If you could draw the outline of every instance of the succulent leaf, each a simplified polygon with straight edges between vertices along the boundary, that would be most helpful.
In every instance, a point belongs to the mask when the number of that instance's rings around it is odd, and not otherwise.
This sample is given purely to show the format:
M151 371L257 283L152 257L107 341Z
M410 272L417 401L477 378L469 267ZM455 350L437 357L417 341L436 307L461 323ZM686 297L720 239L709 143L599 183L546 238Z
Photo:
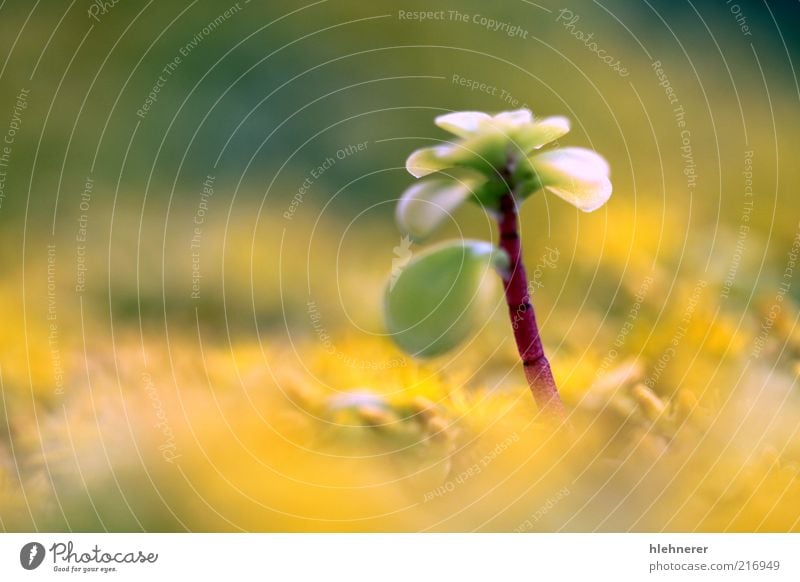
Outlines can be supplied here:
M464 240L447 242L432 247L412 260L386 290L384 308L386 326L393 340L408 353L421 357L433 357L452 349L471 335L485 315L489 296L486 292L486 284L496 279L490 272L494 267L502 268L508 264L508 256L491 244L483 241Z

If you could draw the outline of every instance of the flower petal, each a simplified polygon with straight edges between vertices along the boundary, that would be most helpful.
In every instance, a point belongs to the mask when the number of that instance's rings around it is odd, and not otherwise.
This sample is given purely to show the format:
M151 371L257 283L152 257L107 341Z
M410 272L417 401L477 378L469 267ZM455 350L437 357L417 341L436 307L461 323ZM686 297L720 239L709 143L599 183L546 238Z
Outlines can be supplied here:
M608 177L609 169L607 162L598 154L590 150L582 148L564 148L538 154L530 158L531 163L542 186L585 212L590 212L602 206L609 198L612 192L612 186Z
M418 149L413 152L408 158L406 162L406 168L409 173L418 178L423 177L437 171L449 168L454 165L450 160L453 153L457 150L457 146L450 144L436 146Z
M570 131L570 123L567 118L560 116L554 116L545 118L517 129L515 136L516 146L526 153L534 149L538 149L547 144L561 137Z
M466 137L477 132L480 126L481 122L492 119L488 114L482 112L470 111L464 111L462 112L455 112L442 115L435 118L435 124L441 128L460 137Z
M605 176L609 175L610 169L606 160L600 155L594 151L585 148L575 147L569 147L565 148L561 148L544 153L539 155L551 158L551 160L560 159L557 163L563 167L569 168L574 173L583 173L589 175L601 174Z
M507 161L507 153L508 136L496 128L490 127L485 131L481 131L471 136L454 142L432 147L419 149L413 152L406 162L406 167L409 172L416 177L423 177L435 172L452 168L467 168L478 171L490 177L496 175L498 171Z
M533 115L531 111L523 108L517 110L502 112L494 116L492 119L498 126L509 129L516 128L532 123L533 119Z
M612 192L612 184L608 178L603 178L595 182L588 182L574 183L565 188L561 188L553 186L546 187L546 190L562 198L584 212L591 212L603 206L610 197Z
M472 176L460 176L456 177L438 176L415 183L406 190L398 204L396 214L397 222L402 230L416 239L422 239L430 234L463 203L470 197L473 191L483 179Z

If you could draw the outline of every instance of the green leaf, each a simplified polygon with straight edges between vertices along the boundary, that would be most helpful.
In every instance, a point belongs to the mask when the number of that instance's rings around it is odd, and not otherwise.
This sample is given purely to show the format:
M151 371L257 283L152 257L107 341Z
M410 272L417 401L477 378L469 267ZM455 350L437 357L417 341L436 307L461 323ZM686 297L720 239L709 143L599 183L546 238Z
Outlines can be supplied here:
M508 259L504 252L483 241L464 240L446 242L432 247L411 260L404 268L389 281L385 294L384 313L387 330L398 345L412 355L423 357L437 356L451 349L467 338L485 318L490 297L487 291L487 283L494 280L493 267L501 268L508 265Z
M452 147L456 148L448 155L452 165L476 170L490 178L497 177L501 168L508 162L509 135L500 128L489 125L484 130L459 141Z
M489 179L485 181L473 190L473 195L472 200L482 207L486 210L492 212L499 212L501 197L509 192L509 185L501 178Z

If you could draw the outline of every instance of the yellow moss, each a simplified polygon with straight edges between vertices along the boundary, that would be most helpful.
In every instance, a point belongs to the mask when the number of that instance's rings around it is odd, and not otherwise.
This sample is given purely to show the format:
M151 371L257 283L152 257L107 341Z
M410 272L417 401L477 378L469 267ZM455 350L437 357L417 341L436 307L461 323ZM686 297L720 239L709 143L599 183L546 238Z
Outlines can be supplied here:
M63 337L52 348L48 341L48 327L41 308L35 310L28 304L27 323L24 316L21 297L21 291L15 295L8 286L0 286L0 302L3 306L3 321L0 327L0 369L5 390L8 394L18 398L40 398L51 399L54 395L55 384L54 354L57 354L58 362L65 372L70 366L70 353L66 348ZM39 307L45 304L28 301Z
M658 213L611 206L615 229L593 219L586 225L597 237L582 233L577 267L610 269L626 275L616 300L608 300L616 285L581 305L585 288L567 284L563 298L547 286L534 297L557 381L570 413L570 426L556 430L539 418L519 361L502 299L478 336L454 354L423 362L403 354L386 338L353 329L329 293L311 294L322 314L323 333L312 325L303 263L256 273L261 289L276 294L258 298L257 305L288 319L259 326L259 340L233 325L229 335L201 317L201 337L171 326L169 337L120 325L114 349L92 320L87 348L89 376L82 362L67 368L68 391L55 397L46 330L36 318L29 319L27 351L20 312L8 288L0 291L14 308L0 334L10 436L0 435L0 450L8 451L12 436L21 479L5 479L0 487L0 512L8 529L30 529L33 522L20 502L22 489L36 495L36 525L50 529L334 531L629 531L798 531L800 514L796 463L800 462L795 353L774 369L772 362L744 368L760 320L750 316L741 327L733 311L717 309L718 283L686 269L670 292L673 274L666 265L676 252L676 242L660 236L665 228ZM369 323L374 308L356 294L374 293L380 279L374 266L355 268L342 275L343 300ZM250 258L240 251L230 264L230 302L249 305ZM279 233L266 222L254 250L258 264L275 265ZM322 282L337 280L328 232L312 266ZM228 247L248 248L252 230L237 229ZM792 332L781 318L770 338L792 344ZM649 283L634 318L629 311L645 280ZM213 294L220 282L209 275L207 291ZM36 398L29 398L31 370ZM354 284L363 276L369 290ZM307 226L286 235L298 238Z
M88 509L77 469L100 507L113 508L110 470L121 477L137 518L161 529L306 531L485 530L699 530L798 529L797 474L781 469L773 453L755 454L734 445L720 459L719 448L741 424L724 409L705 422L695 422L701 409L695 396L685 389L667 401L640 383L645 369L633 363L622 363L597 380L576 402L571 417L572 430L556 430L540 420L525 384L502 390L459 386L458 378L430 363L414 362L389 370L354 369L314 341L294 347L306 355L307 373L300 375L285 347L265 345L272 370L265 369L260 347L241 344L231 350L207 346L205 362L214 387L207 387L204 374L181 364L192 352L191 344L172 340L175 381L165 358L153 354L147 364L158 399L142 387L141 366L131 365L122 373L123 394L104 389L91 399L76 395L66 402L68 424L55 415L42 424L42 442L18 443L23 450L42 450L67 511L83 516ZM394 358L399 354L382 340L350 340L342 347L363 357ZM130 488L157 491L172 513L148 514L154 496L131 497ZM153 425L164 417L175 443L169 461L163 452L167 436ZM120 355L133 361L138 350L121 347Z

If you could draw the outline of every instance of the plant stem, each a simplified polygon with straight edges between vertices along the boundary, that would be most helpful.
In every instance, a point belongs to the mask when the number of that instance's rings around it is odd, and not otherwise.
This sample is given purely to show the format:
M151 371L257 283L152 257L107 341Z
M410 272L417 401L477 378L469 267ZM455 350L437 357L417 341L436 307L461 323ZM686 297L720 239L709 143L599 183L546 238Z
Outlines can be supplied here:
M518 217L516 203L511 193L507 193L500 199L500 208L501 214L499 219L500 247L507 253L510 260L509 271L503 275L504 288L515 339L527 380L537 405L541 412L561 420L565 415L564 407L559 395L549 362L544 354L544 350L530 297L528 280L522 259L521 246L518 230Z

